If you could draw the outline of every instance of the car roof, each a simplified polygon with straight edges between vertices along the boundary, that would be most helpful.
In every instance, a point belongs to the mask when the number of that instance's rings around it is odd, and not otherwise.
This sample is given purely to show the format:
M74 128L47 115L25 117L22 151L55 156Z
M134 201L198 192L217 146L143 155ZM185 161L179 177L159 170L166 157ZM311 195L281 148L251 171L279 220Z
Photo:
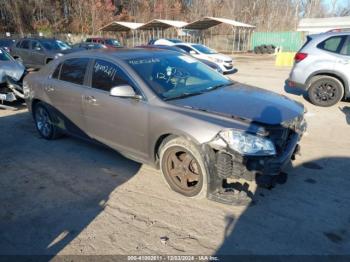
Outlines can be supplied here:
M49 41L62 41L60 40L55 38L51 38L37 37L26 37L18 39L18 41L27 40L44 41L42 40Z
M338 32L327 32L316 34L311 34L307 36L310 37L313 39L323 38L327 38L332 36L345 35L350 35L350 32L349 31L345 31L341 32L342 31Z

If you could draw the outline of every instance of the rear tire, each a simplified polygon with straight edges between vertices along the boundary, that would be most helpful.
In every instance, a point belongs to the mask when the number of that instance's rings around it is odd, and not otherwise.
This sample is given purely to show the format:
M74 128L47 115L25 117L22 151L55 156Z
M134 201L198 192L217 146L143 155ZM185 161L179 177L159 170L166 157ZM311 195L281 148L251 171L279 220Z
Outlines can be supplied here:
M160 149L160 168L166 183L174 191L184 196L199 199L205 198L207 195L208 181L207 177L208 173L205 163L197 146L185 139L180 137L166 139Z
M343 98L344 94L344 88L342 83L337 79L333 77L329 76L316 76L311 82L310 86L308 90L308 96L311 103L315 105L324 107L328 107L332 106L336 104Z
M52 140L56 139L62 135L62 133L55 123L56 116L53 111L48 108L44 103L40 102L35 105L33 112L33 115L36 127L37 130L41 137L48 140Z

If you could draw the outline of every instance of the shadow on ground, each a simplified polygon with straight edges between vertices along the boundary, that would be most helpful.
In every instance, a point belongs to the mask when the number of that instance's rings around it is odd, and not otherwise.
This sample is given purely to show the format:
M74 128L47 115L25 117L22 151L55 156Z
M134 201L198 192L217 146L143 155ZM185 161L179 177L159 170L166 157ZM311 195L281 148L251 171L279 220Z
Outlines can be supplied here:
M349 193L350 181L347 174L350 167L350 158L335 157L333 158L323 158L304 163L298 166L289 168L288 172L289 176L288 183L281 186L277 186L271 190L259 188L253 194L253 202L239 218L231 216L226 217L227 223L223 243L217 250L216 255L297 255L337 255L350 254L350 202L350 197ZM231 257L223 257L225 261L230 261Z
M68 137L53 141L48 141L40 138L35 129L29 113L25 112L0 118L0 201L1 205L0 214L0 255L42 254L55 255L69 243L100 214L111 193L134 176L140 168L140 164L127 159L115 152L106 148Z
M347 124L350 125L350 108L349 106L345 106L343 107L339 107L339 110L344 113Z

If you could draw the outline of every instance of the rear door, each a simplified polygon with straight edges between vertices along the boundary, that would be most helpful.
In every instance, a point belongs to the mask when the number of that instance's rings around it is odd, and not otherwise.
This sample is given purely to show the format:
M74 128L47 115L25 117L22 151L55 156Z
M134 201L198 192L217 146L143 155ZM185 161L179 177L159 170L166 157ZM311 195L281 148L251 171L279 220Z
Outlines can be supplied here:
M48 86L45 86L45 90L50 100L52 106L53 106L76 126L83 131L86 128L82 110L82 99L84 92L88 87L86 85L85 75L90 59L88 58L72 58L66 60L55 69Z
M339 54L337 54L337 58L335 66L335 70L338 72L340 72L343 76L345 78L350 82L350 36L347 36L340 50Z
M136 93L140 94L139 89L137 89L135 84L121 68L113 62L96 58L91 69L91 88L85 90L85 95L83 103L83 108L86 120L88 134L97 140L117 150L131 154L131 155L146 159L148 154L148 147L147 140L149 107L147 102L143 100L136 100L132 98L122 98L110 96L110 89L115 86L127 84L132 86Z
M31 66L32 64L30 56L31 56L31 41L28 39L23 39L18 49L17 55L23 60L23 64L26 66Z

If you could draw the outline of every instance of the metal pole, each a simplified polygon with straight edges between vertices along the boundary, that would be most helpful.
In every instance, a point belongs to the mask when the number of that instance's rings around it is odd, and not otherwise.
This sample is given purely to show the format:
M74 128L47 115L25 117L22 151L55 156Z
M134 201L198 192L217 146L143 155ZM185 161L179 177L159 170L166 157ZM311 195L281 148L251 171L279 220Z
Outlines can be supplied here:
M235 47L236 33L235 35L236 30L235 32L235 27L233 27L233 38L232 51L233 54Z
M240 42L241 38L240 37L241 30L239 27L238 32L238 51L240 51Z

